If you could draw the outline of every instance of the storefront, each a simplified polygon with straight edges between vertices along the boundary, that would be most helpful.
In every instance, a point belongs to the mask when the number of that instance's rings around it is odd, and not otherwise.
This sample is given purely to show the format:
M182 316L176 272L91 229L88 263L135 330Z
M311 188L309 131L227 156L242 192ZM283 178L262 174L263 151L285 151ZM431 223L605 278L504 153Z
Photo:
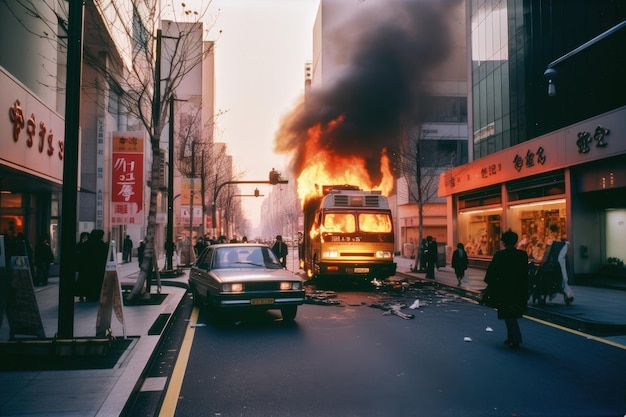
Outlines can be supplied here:
M48 235L54 254L58 257L59 219L59 200L62 186L63 166L63 146L64 120L18 81L0 67L0 104L6 117L0 118L0 203L0 234L26 240L33 247L40 235Z
M593 273L601 268L609 257L626 259L626 182L626 107L617 110L504 150L446 172L440 177L439 194L448 198L448 242L463 242L474 265L486 265L496 251L500 249L500 234L509 229L518 233L520 240L518 246L527 251L531 259L541 259L548 245L555 239L566 239L570 241L572 250L568 260L573 276Z

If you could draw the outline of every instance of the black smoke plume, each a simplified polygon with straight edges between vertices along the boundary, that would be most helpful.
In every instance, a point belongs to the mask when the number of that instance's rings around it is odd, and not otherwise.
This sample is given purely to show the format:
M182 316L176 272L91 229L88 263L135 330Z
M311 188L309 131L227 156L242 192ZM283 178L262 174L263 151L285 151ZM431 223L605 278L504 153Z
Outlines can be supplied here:
M419 121L419 99L425 95L425 76L446 58L450 49L449 23L452 9L459 4L457 0L364 0L353 8L348 8L351 16L342 19L333 17L333 29L326 45L336 52L334 59L342 69L333 82L318 89L311 89L304 99L283 119L275 139L276 152L291 154L290 171L297 176L306 166L304 149L309 146L307 130L318 125L325 131L331 121L343 116L343 123L323 135L319 146L339 156L357 156L365 159L371 179L376 183L380 180L380 152L385 146L391 155L397 151L402 130ZM344 0L333 0L334 4L351 3Z

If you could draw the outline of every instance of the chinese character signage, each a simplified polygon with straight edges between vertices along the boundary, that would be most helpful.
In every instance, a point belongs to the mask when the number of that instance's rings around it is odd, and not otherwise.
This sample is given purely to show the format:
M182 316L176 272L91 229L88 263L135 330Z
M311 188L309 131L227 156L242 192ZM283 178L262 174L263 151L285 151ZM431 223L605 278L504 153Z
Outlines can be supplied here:
M32 93L3 71L0 71L0 105L2 113L0 117L0 158L3 164L8 163L9 166L18 167L22 171L51 182L61 185L63 180L63 167L65 158L64 123L63 118Z
M112 152L111 183L111 225L132 224L143 224L142 214L144 182L144 138L140 132L113 132L112 144L113 148Z

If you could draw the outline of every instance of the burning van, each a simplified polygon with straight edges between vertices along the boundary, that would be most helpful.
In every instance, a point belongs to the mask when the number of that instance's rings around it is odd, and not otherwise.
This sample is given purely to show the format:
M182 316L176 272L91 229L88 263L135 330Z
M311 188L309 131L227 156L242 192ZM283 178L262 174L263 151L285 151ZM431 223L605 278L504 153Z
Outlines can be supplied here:
M394 234L392 217L387 198L379 191L364 191L353 185L323 186L322 196L308 200L304 206L304 233L302 245L300 264L309 277L361 280L384 279L395 274L396 266L393 260L394 242Z

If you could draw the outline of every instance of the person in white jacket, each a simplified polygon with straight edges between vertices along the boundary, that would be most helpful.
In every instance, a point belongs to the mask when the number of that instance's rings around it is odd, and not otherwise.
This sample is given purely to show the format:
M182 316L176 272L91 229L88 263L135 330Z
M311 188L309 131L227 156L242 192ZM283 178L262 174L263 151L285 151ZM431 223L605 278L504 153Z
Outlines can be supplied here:
M561 242L565 243L561 249L558 256L558 262L560 266L562 278L561 291L564 297L565 304L571 304L574 299L574 295L572 290L568 283L568 278L566 266L566 262L565 258L569 249L570 243L563 238Z

